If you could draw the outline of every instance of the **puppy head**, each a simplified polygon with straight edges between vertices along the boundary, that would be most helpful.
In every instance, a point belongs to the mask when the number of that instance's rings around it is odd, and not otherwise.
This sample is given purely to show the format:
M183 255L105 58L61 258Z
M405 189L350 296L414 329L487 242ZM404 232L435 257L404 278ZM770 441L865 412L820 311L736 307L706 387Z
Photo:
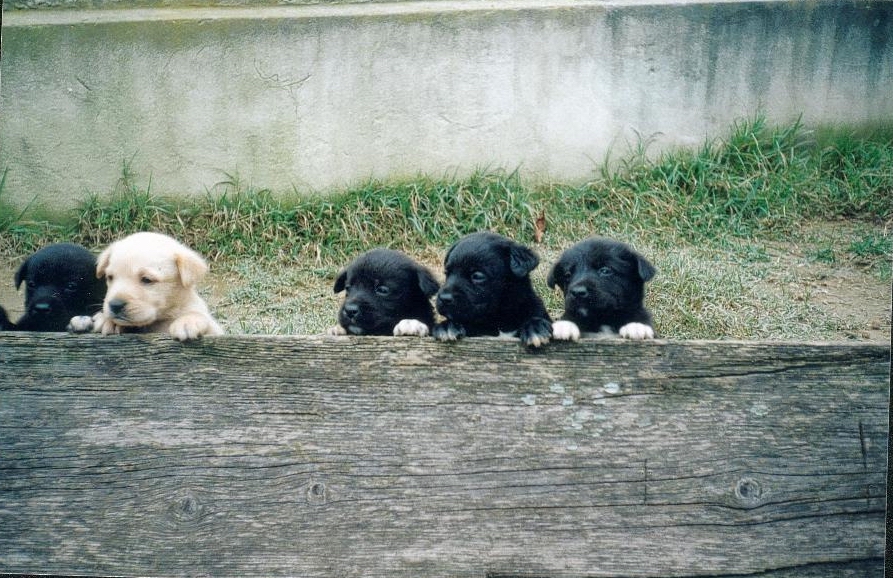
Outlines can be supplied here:
M24 323L23 329L45 331L64 331L68 320L73 316L91 314L98 310L103 298L104 286L95 276L96 259L84 246L68 243L58 243L44 247L33 254L21 264L15 275L16 289L25 283L25 316L20 323Z
M117 325L131 327L144 327L159 321L175 318L180 310L188 305L195 296L195 286L207 271L207 265L197 253L168 236L156 233L143 232L131 235L110 245L99 255L96 271L97 277L106 277L107 289L103 310L104 314Z
M446 280L437 297L437 310L447 318L458 323L475 323L488 320L504 305L504 297L520 284L529 283L529 274L538 265L539 259L532 250L500 235L480 231L463 237L449 249L444 262Z
M623 243L603 238L592 238L583 241L566 250L548 274L547 281L549 288L560 287L565 297L565 316L572 319L585 320L589 318L612 318L620 314L635 311L642 307L645 283L655 276L655 268L642 256Z
M387 249L374 249L360 256L339 274L334 285L334 293L347 292L338 315L339 324L349 333L357 335L391 335L396 324L403 319L416 319L430 326L433 322L433 309L429 299L439 290L439 285L430 271L416 263L402 253Z

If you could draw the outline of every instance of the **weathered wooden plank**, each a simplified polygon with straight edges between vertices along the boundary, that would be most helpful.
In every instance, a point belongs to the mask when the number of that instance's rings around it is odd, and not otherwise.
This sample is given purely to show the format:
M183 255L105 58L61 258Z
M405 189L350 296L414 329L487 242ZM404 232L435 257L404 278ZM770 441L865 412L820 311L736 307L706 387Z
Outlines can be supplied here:
M221 337L184 345L156 335L116 337L3 334L0 343L0 571L133 575L512 576L875 576L882 570L889 394L889 347L860 344L593 341L552 346L532 354L511 341L472 339L449 345L421 339L306 337Z

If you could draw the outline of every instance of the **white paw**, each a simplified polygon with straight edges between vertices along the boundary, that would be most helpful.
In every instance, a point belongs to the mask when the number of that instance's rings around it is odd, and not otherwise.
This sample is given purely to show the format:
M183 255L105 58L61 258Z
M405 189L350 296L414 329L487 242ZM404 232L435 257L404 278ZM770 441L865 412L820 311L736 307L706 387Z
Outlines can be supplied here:
M638 322L633 322L625 325L620 328L619 333L620 337L627 339L637 340L654 339L654 332L652 327Z
M347 331L341 325L336 325L326 330L326 335L337 336L342 336L347 335Z
M67 331L74 333L84 333L92 331L94 326L92 316L76 316L71 319L67 327Z
M415 319L403 319L393 328L393 336L415 336L424 337L429 334L429 327L424 323Z
M552 327L553 333L552 338L556 340L573 341L579 341L581 334L579 327L574 322L565 320L554 321Z
M196 317L181 317L172 322L169 327L169 333L176 341L192 341L200 339L203 336L209 334L211 329L206 320Z

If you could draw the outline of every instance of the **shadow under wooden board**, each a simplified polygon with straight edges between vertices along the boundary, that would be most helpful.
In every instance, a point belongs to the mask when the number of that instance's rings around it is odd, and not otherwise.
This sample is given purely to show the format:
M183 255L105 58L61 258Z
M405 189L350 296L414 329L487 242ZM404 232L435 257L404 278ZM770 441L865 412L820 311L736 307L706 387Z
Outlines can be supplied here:
M0 572L108 575L504 577L877 576L883 571L890 348L876 344L592 341L553 344L533 353L512 340L470 339L450 344L415 338L225 336L182 345L164 336L87 336L0 333Z

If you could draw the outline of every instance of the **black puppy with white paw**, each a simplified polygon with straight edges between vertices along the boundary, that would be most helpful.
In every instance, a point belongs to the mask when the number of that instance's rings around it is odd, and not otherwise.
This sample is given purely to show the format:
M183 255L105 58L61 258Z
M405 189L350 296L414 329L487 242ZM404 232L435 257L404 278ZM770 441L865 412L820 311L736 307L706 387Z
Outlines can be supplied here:
M496 336L508 334L519 337L526 346L537 347L549 342L552 332L552 324L543 302L533 289L529 275L539 262L537 255L530 249L498 234L487 232L480 232L465 236L450 248L445 259L446 280L436 299L437 310L447 319L434 327L434 337L442 341L455 340L465 336Z
M565 310L562 318L553 325L554 338L561 340L577 340L583 335L618 335L624 338L639 340L654 338L653 321L650 313L644 306L644 284L655 276L656 270L650 262L625 244L609 239L596 237L585 240L565 250L548 275L547 282L551 289L558 285L564 294Z
M347 292L338 314L339 325L330 329L329 333L339 335L427 335L434 324L434 311L430 299L439 290L439 285L431 272L400 252L388 249L374 249L359 256L340 273L334 284L334 293Z
M20 266L15 275L15 284L17 288L25 283L25 314L15 323L10 323L5 312L0 307L0 328L7 330L53 332L64 332L73 316L92 315L101 309L106 287L104 280L96 278L96 257L82 246L70 243L59 243L45 246L27 258Z

